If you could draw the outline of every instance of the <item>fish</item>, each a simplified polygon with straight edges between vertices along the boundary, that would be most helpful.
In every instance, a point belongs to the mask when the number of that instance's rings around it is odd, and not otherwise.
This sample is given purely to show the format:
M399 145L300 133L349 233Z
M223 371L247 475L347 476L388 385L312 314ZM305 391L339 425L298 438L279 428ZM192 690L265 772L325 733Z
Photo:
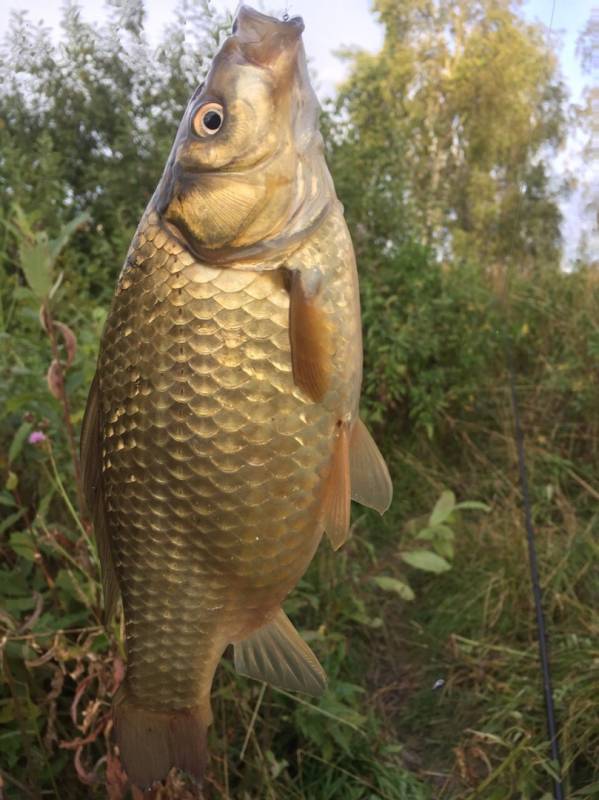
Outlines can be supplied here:
M202 782L208 761L207 732L212 720L210 693L215 671L226 649L232 645L237 672L286 690L318 695L326 689L326 673L281 607L309 565L325 532L335 550L349 538L351 499L384 513L391 501L392 487L387 466L358 412L362 377L362 341L357 269L350 235L325 159L317 99L310 82L302 38L304 24L300 16L281 20L242 6L203 83L195 90L184 113L161 179L139 223L120 275L104 330L82 427L81 444L83 482L101 564L105 614L110 620L120 599L124 611L126 675L112 702L115 737L130 783L144 790L164 780L173 767Z

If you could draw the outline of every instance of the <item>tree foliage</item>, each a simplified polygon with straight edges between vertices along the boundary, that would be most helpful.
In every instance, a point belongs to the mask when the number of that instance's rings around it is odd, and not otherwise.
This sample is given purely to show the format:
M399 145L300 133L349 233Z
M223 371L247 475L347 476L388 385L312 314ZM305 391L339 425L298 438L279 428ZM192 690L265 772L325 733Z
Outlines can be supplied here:
M224 21L206 0L181 3L157 46L150 44L144 29L144 6L141 0L126 3L110 0L108 21L100 25L85 22L75 1L69 0L63 11L61 40L57 43L47 27L32 24L24 12L12 12L9 29L0 50L0 215L9 218L15 203L47 229L56 229L82 209L90 214L93 226L79 236L76 250L71 253L73 271L92 277L95 290L111 292L114 275L123 259L133 231L157 183L181 115L192 89L201 82L224 28Z
M562 142L565 132L564 89L558 77L556 59L539 27L523 23L512 0L376 0L375 9L386 30L383 49L374 55L358 51L350 55L353 70L338 99L340 118L332 154L353 217L365 228L366 238L380 248L411 234L443 256L474 260L480 264L510 263L526 269L539 262L546 266L557 263L560 255L559 213L556 192L550 183L548 166L551 155ZM358 160L362 167L358 174L345 166Z

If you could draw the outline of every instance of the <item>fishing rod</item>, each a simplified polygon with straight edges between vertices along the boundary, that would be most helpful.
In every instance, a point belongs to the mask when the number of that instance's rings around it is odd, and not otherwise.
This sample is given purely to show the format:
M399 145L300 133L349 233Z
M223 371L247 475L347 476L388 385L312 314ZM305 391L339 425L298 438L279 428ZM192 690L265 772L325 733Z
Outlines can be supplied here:
M511 337L506 335L505 339L507 364L509 376L511 403L514 421L514 434L517 451L520 485L521 489L528 549L530 573L534 600L543 686L547 727L549 735L551 756L557 768L557 777L553 778L553 793L555 800L564 800L564 792L562 780L562 767L559 749L557 725L554 704L547 634L543 607L534 529L533 524L526 461L524 436L516 387L516 381Z

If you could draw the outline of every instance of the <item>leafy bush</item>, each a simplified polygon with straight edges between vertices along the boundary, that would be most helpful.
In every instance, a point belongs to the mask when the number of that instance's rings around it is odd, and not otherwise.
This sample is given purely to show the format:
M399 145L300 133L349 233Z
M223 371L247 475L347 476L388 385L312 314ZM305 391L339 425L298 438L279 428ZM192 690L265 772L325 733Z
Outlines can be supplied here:
M368 265L362 280L363 320L365 335L365 374L364 391L366 408L373 421L380 421L392 412L399 424L398 430L423 427L430 438L447 413L479 403L479 389L490 366L501 357L501 321L496 299L479 269L469 265L447 265L443 270L425 248L412 243Z

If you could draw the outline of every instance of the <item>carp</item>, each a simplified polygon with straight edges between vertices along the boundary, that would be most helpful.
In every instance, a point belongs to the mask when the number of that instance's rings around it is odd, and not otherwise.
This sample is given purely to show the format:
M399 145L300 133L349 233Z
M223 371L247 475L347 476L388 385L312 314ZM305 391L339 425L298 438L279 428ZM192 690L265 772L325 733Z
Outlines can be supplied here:
M101 561L106 614L110 617L120 596L124 610L127 662L126 675L113 704L116 738L130 782L143 788L164 779L173 766L201 779L208 759L206 737L211 720L210 691L218 661L231 643L238 672L284 689L319 694L327 681L320 663L282 610L282 603L306 570L325 531L335 550L348 538L351 499L384 513L391 500L391 482L384 461L359 416L362 352L358 281L352 244L325 160L317 100L310 83L302 41L303 21L297 17L281 21L242 6L202 85L194 93L185 112L163 174L132 241L105 326L82 429L82 476Z

